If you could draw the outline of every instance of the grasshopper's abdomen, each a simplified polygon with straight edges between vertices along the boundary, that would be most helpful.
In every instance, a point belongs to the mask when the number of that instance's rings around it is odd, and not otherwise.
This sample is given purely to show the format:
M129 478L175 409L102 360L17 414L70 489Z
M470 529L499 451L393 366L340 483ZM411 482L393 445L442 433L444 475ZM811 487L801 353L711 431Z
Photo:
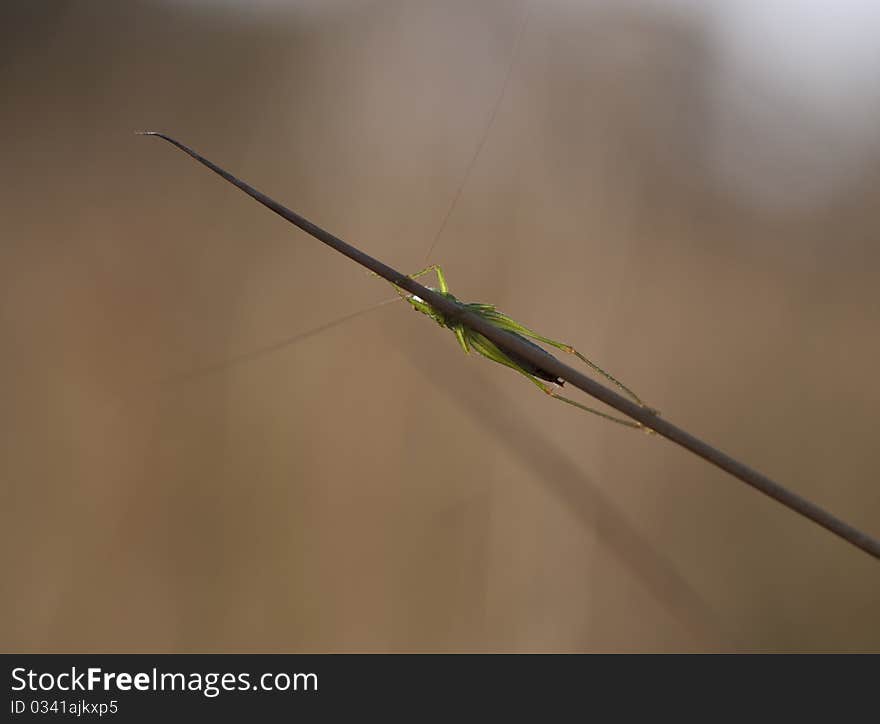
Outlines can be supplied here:
M505 350L503 354L529 374L542 380L563 387L564 381L551 373L535 365L510 351ZM536 344L524 337L515 333L509 332L510 334L514 334L519 340L530 346L547 357L553 357L548 352Z

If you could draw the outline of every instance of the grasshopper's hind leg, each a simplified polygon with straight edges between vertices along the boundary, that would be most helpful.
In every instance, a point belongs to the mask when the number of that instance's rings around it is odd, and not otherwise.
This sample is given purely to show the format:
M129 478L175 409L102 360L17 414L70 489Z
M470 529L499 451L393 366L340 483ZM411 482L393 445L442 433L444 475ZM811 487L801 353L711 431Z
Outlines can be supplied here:
M505 316L504 327L535 340L549 345L566 353L574 355L594 371L606 379L637 404L659 415L657 410L646 405L636 393L608 372L586 357L572 346L543 336Z
M643 429L648 432L654 432L639 422L616 417L597 409L579 403L558 393L556 386L547 384L525 369L508 357L493 343L479 335L472 335L470 343L474 350L488 359L512 369L525 377L550 397L615 423L628 427L639 429Z
M638 429L643 429L652 432L649 428L645 428L642 424L636 421L619 418L594 408L582 404L560 394L554 386L546 384L531 375L524 373L530 380L550 397L588 412L615 423L625 426Z
M558 348L567 353L574 355L597 373L606 379L625 394L642 407L647 407L641 399L636 393L605 370L583 355L576 349L570 345L562 344ZM648 407L650 409L656 413L652 408Z

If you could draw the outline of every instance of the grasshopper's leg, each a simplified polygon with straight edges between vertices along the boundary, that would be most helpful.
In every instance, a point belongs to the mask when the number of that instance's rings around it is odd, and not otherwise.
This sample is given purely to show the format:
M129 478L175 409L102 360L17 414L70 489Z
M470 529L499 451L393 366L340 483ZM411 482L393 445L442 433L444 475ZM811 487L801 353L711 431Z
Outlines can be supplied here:
M405 300L409 298L409 295L402 289L393 283L389 282L389 283L401 299ZM377 276L374 272L371 272L372 275Z
M647 407L638 395L608 372L583 355L572 346L543 336L511 319L505 315L499 314L503 318L498 325L535 340L549 345L564 352L575 356L593 370L611 383L631 399L639 405L657 413L653 408Z
M554 346L567 353L574 355L592 369L610 382L639 405L643 407L647 407L638 395L628 387L605 370L583 355L572 346L565 344L555 344ZM652 408L648 408L655 412Z
M407 275L410 279L415 279L431 272L435 272L438 280L439 290L444 293L448 292L448 286L442 270L439 265L434 264L413 274ZM406 292L393 283L389 282L401 297L406 298ZM374 272L370 272L370 276L379 276Z
M632 428L640 429L644 429L648 432L653 432L649 428L645 428L642 424L636 421L616 417L594 408L582 404L562 395L558 394L557 390L552 386L545 383L523 371L524 375L543 391L552 398L573 406L615 423Z
M436 274L440 291L446 293L448 292L448 288L444 274L440 266L436 264L433 264L413 274L408 275L412 280L434 271Z
M472 337L470 341L471 346L479 353L489 359L512 369L525 377L550 397L596 415L602 418L624 426L639 429L643 429L649 432L654 432L637 421L619 418L599 410L584 405L559 394L554 386L547 384L528 372L502 353L498 347L485 338L479 337Z
M638 429L643 429L649 433L654 433L651 429L646 427L639 422L625 419L614 416L594 408L584 405L569 398L559 394L555 387L544 382L522 370L514 367L516 369L550 397L563 402L612 422L628 427Z

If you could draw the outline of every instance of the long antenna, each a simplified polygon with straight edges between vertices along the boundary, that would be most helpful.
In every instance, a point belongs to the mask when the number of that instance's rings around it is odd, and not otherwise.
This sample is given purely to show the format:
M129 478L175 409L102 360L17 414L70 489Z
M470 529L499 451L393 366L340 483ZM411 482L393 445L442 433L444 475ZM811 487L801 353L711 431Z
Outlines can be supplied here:
M277 214L335 250L399 287L421 298L452 321L465 325L487 338L504 351L511 353L558 377L707 461L871 555L880 560L880 541L847 523L826 510L661 417L652 410L639 405L561 362L556 358L492 324L344 241L247 184L175 139L160 132L146 131L139 134L162 138L210 169Z
M172 384L188 382L203 376L222 371L240 364L264 357L356 318L393 303L402 301L402 297L398 296L393 298L389 298L315 327L255 349L229 357L195 368L172 374L160 380L159 384Z
M463 174L462 179L448 207L440 225L428 249L424 261L425 265L429 261L432 253L443 234L473 171L494 126L497 115L506 95L516 62L528 19L529 0L525 0L525 5L522 12L522 17L503 83L490 112L487 123Z

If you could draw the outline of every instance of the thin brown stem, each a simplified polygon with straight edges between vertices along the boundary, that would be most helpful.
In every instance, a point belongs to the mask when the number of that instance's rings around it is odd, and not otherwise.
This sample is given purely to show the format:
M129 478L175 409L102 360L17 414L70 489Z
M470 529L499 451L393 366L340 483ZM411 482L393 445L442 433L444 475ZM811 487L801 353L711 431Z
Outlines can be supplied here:
M500 329L486 320L354 247L257 190L171 137L159 132L142 132L142 134L160 137L189 155L277 214L332 248L402 289L421 298L447 317L476 331L505 351L524 359L556 376L707 461L878 559L880 559L880 541L840 519L828 511L656 414L653 410L639 405L512 334Z

